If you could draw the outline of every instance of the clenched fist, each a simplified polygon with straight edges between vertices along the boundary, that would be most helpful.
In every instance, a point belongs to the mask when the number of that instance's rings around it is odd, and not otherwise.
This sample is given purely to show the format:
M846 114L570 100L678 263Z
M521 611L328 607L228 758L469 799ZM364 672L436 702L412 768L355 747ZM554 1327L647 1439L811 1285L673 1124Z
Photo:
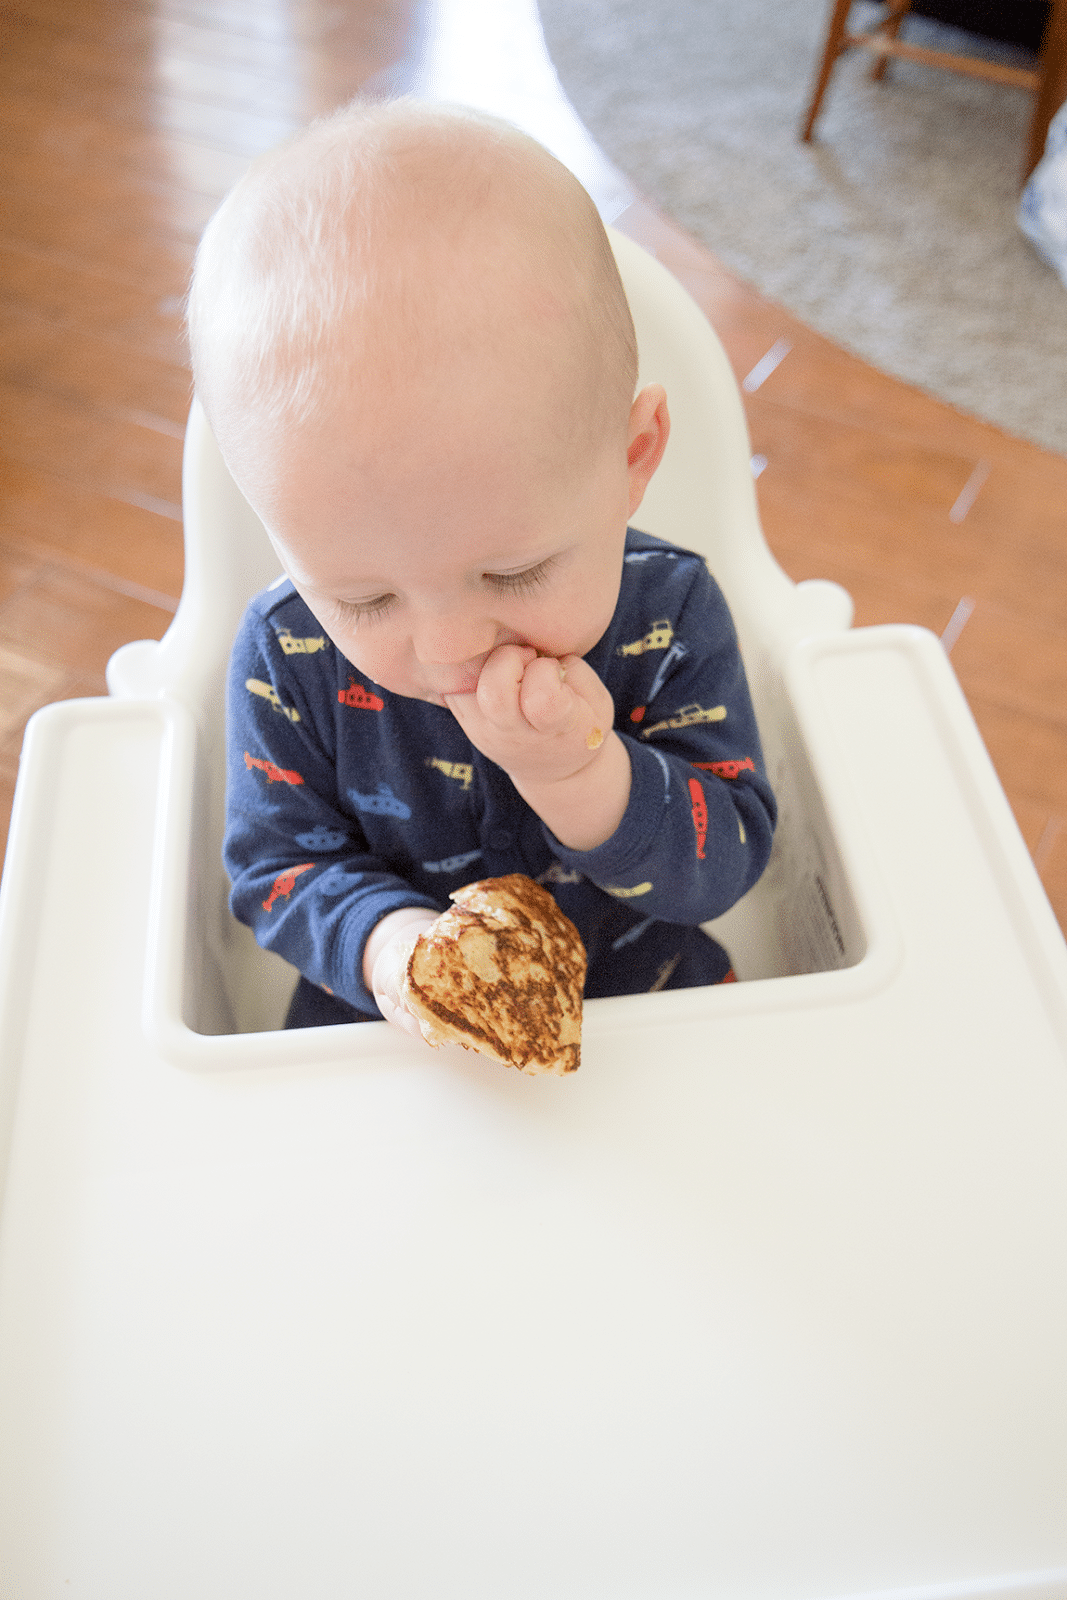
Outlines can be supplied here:
M521 795L564 844L576 849L591 849L609 837L621 820L629 794L630 768L625 746L613 731L614 709L611 695L592 668L580 656L542 657L530 646L507 644L493 650L486 661L473 694L447 696L444 701L477 749L506 772Z
M445 702L477 748L507 772L519 788L525 783L550 783L569 778L589 764L612 727L614 712L611 696L591 667L578 655L557 659L538 655L531 646L503 645L493 650L482 669L476 690L471 694L445 697Z

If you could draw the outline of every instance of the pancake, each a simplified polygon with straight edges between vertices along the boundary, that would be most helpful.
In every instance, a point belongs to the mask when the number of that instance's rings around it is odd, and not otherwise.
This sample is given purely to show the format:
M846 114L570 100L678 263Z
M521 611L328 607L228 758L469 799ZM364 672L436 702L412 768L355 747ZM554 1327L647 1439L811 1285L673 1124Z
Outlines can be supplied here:
M449 896L454 903L417 940L409 958L402 988L403 997L430 1045L457 1044L530 1074L568 1074L579 1066L583 992L587 957L578 931L545 889L520 873L469 883Z

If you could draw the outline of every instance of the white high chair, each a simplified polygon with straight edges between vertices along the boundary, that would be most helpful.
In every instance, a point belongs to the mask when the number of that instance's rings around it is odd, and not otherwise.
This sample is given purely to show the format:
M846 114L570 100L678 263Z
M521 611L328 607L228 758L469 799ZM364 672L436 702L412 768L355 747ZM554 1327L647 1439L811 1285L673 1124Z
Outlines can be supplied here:
M82 1594L121 1600L445 1599L674 1600L679 1597L1067 1596L1067 951L940 644L913 627L849 631L849 598L832 584L791 584L759 532L742 408L723 353L701 314L664 268L620 235L613 238L640 334L642 380L666 383L675 430L637 522L707 554L737 619L783 821L765 878L718 927L743 981L730 987L591 1002L575 1079L530 1080L460 1051L429 1052L383 1025L279 1032L293 976L228 918L221 864L221 690L228 647L245 599L278 569L194 405L186 445L187 579L178 615L163 642L130 644L111 661L111 698L46 707L28 727L0 903L0 1157L7 1156L0 1266L0 1593L23 1600Z

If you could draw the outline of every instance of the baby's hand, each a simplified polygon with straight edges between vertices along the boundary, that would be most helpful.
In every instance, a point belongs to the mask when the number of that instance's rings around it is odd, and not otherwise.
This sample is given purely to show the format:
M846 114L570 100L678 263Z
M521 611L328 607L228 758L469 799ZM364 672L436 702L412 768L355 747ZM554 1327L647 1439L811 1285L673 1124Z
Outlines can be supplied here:
M370 955L368 985L384 1019L415 1038L424 1039L418 1021L407 1009L402 996L402 983L411 953L418 938L436 919L435 914L411 908L410 913L398 912L382 921L371 935L372 940L381 928L382 933Z
M446 703L478 750L506 771L518 788L551 784L571 778L590 765L613 726L614 710L611 695L592 668L578 655L561 659L539 656L530 646L504 645L494 649L483 666L475 693L446 697Z

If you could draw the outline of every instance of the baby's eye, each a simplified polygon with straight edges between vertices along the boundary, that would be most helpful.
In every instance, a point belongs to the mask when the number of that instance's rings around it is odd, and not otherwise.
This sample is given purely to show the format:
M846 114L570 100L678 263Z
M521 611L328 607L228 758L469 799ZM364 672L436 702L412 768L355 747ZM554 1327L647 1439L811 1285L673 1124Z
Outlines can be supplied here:
M483 575L493 587L513 593L527 592L537 588L546 582L556 559L551 557L529 568L513 573L487 573Z
M391 607L396 597L391 594L385 594L366 600L354 602L339 600L334 601L335 611L340 621L348 623L371 619L382 614Z

